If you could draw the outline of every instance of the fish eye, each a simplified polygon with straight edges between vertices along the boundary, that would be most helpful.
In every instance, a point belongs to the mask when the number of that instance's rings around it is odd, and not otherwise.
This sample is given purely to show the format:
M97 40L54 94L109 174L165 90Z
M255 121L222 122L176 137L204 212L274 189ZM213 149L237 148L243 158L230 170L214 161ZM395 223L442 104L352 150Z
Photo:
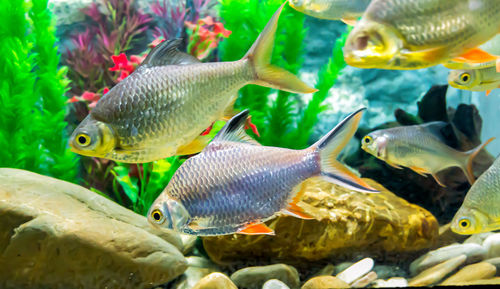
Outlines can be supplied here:
M151 214L151 216L155 222L159 223L160 224L164 222L164 217L161 211L157 209L155 209Z
M363 142L366 144L370 144L373 140L374 139L370 136L366 136L363 138Z
M468 73L462 73L460 76L460 80L463 82L468 82L471 78L470 74Z
M461 229L465 229L469 228L471 224L470 222L471 221L466 218L461 218L458 223L458 224Z
M86 134L81 133L76 136L76 141L80 146L84 147L88 146L91 142L91 137Z

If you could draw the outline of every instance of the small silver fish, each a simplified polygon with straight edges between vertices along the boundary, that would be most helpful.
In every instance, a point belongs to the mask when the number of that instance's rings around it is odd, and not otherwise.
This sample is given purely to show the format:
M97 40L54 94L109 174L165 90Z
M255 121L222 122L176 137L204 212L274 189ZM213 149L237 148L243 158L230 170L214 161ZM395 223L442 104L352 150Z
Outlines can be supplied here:
M369 192L376 192L339 162L335 159L354 134L362 115L362 109L347 117L331 131L308 149L300 150L261 146L244 133L243 126L248 114L247 109L231 119L216 136L212 142L199 154L186 160L176 172L168 185L149 210L148 219L153 225L164 227L188 234L206 236L238 233L245 234L275 234L263 222L273 217L275 213L280 211L293 216L306 219L311 218L296 204L299 197L297 193L302 181L308 178L320 175L333 182L358 191Z
M335 20L341 20L348 24L353 25L356 20L361 16L372 0L290 0L289 5L298 11L310 16L322 19Z
M431 174L439 185L446 187L441 180L437 177L436 173L449 167L458 167L462 169L470 183L474 183L475 179L472 168L472 162L475 157L493 138L474 149L467 152L458 151L446 145L444 138L440 131L449 124L442 122L430 122L425 124L399 127L374 131L369 134L362 139L362 149L396 168L407 167L424 176Z
M201 133L215 121L229 115L226 111L231 110L239 89L248 84L255 84L300 93L309 93L317 91L307 85L289 72L270 64L276 29L284 3L275 13L245 56L240 61L211 63L202 63L192 56L177 50L180 40L165 41L150 52L142 64L129 76L115 86L101 99L90 113L79 125L70 137L69 144L72 150L78 154L103 158L130 163L148 162L175 155L185 155L199 152L208 142L206 137L200 137Z
M500 87L500 74L496 68L496 61L492 61L484 64L486 66L483 68L470 69L458 70L450 70L448 77L448 83L453 87L460 89L468 90L473 91L486 91L486 96L493 90Z

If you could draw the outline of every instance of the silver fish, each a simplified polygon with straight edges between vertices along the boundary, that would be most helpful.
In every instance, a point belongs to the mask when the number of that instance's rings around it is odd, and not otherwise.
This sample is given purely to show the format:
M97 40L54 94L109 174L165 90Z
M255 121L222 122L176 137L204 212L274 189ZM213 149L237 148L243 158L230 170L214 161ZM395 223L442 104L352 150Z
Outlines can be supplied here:
M341 20L349 24L353 24L363 13L371 2L371 0L289 0L290 6L298 11L310 16L322 19L335 20Z
M311 218L296 205L298 199L297 193L300 183L308 178L320 175L335 183L363 192L376 192L335 159L354 134L362 115L362 109L349 116L315 144L305 150L294 150L282 148L262 146L245 134L243 127L248 111L244 111L230 120L207 147L199 154L189 159L177 170L169 184L151 207L148 214L148 220L154 225L172 229L183 233L204 236L238 233L245 234L275 234L262 223L273 217L277 211L301 218Z

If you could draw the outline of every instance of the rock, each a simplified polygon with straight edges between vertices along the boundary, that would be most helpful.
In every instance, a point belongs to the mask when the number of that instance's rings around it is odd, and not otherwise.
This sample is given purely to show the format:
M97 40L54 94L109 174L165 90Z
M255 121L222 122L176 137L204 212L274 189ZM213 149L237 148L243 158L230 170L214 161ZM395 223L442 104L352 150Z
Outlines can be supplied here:
M366 287L378 278L377 274L373 271L372 271L350 284L352 288L362 288Z
M238 289L236 285L225 275L221 273L212 273L202 278L192 289L222 289L220 288L229 289Z
M491 232L484 232L486 233L474 234L472 235L463 242L464 243L466 244L469 243L483 244L483 243L487 237L488 238L491 234L492 235L494 234Z
M260 289L266 281L272 279L276 279L281 281L286 284L292 289L299 288L300 282L298 271L294 267L284 264L273 264L275 265L261 266L249 267L241 269L233 273L230 278L238 287L249 288L253 288Z
M412 276L417 274L422 271L437 264L455 257L463 254L467 256L467 262L470 263L482 260L486 257L487 251L481 245L473 243L469 243L467 244L454 244L431 251L422 256L418 258L410 264L410 272Z
M485 262L478 263L466 266L450 277L444 281L439 285L461 285L465 282L484 279L488 279L495 276L497 270L495 266L489 263Z
M344 262L337 264L335 267L335 275L336 275L343 271L354 264L354 262Z
M314 277L308 280L301 288L302 289L321 289L342 288L349 288L349 284L333 276L317 276L319 277Z
M182 241L182 253L185 255L189 254L191 252L195 245L196 244L197 236L190 235L186 234L180 234L180 237Z
M332 264L327 264L326 266L321 269L321 270L316 273L315 273L313 277L320 276L330 276L334 274L335 270L335 266Z
M465 254L449 259L422 272L418 275L410 280L408 284L410 286L429 286L438 282L456 269L466 261L467 257Z
M487 252L487 258L491 258L500 257L500 233L496 233L489 236L484 240L483 245Z
M186 261L178 249L181 245L178 235L168 230L155 229L149 225L146 219L93 192L79 186L22 170L10 169L0 169L0 269L0 288L143 288L166 283L183 273L187 266Z
M219 271L216 265L209 260L202 257L192 256L186 258L189 267L183 274L172 286L172 288L179 289L188 289L192 288L204 277L212 273Z
M340 279L349 284L353 283L353 282L362 277L366 274L371 271L374 265L374 260L370 258L366 258L359 261L338 274L335 276L339 279Z
M395 265L376 265L373 269L373 271L378 274L377 275L379 279L384 279L384 280L395 276L402 277L407 277L408 273L400 267Z
M486 262L491 264L495 266L498 269L496 270L500 272L500 257L496 257L496 258L487 259L482 262Z
M436 220L429 212L398 197L370 179L365 181L382 191L377 194L366 194L352 191L317 178L313 178L304 182L302 188L303 194L299 205L309 214L315 218L314 220L304 220L288 216L280 216L265 223L275 231L277 236L251 236L238 234L203 238L204 247L211 259L217 263L222 263L259 258L278 258L289 263L298 262L302 259L313 261L327 258L331 256L349 256L363 252L372 254L376 252L381 255L393 254L398 256L402 252L415 251L431 246L438 234L438 225Z
M275 279L270 279L272 280L269 280L263 285L262 289L290 289L286 284L279 280Z
M393 288L404 287L408 287L408 282L405 278L399 277L395 277L387 280L383 280L379 279L380 280L375 280L372 287L377 288Z
M500 285L500 277L495 277L495 278L479 280L470 281L462 283L461 285L465 286L480 285Z

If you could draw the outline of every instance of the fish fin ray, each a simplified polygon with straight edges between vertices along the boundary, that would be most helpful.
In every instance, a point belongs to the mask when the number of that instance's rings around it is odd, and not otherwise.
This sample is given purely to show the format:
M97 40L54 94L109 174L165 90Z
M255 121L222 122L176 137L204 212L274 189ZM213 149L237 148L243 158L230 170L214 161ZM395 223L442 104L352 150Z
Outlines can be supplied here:
M275 234L274 230L270 229L268 226L263 223L259 222L255 222L247 225L241 229L237 232L238 234L253 235L269 235L274 236Z
M422 176L427 177L427 174L429 174L429 172L423 168L412 166L408 168L412 169L411 170Z
M404 168L394 163L387 161L385 161L388 165L394 168L398 169L402 169Z
M486 92L486 96L489 96L492 91L493 90L487 90Z
M311 93L318 90L310 87L293 74L283 69L270 64L271 56L273 48L278 21L280 15L286 2L277 10L252 46L244 57L244 59L248 59L254 71L255 76L255 80L252 81L253 84L274 88L295 93Z
M141 66L145 65L154 66L177 65L189 65L198 63L202 63L197 58L191 55L184 52L179 51L178 48L182 41L179 37L176 39L168 40L161 43L151 50L148 55L141 64Z
M246 133L244 129L245 124L248 118L248 109L245 109L229 120L213 139L212 143L216 142L227 141L241 142L256 145L261 145L253 139L248 135Z
M479 146L467 152L466 151L467 159L465 168L462 168L470 184L473 184L475 181L475 177L473 171L473 161L475 158L479 153L481 151L485 148L485 146L492 142L495 138L494 137L489 139L485 142Z
M494 61L499 59L499 57L490 54L478 48L474 48L453 59L453 61L463 63L482 63L490 61Z
M304 211L301 207L299 207L296 203L292 202L293 203L289 203L287 208L282 210L283 213L287 215L292 216L297 218L307 220L311 220L315 218L305 212Z
M419 128L422 129L438 138L440 141L446 144L447 142L444 136L444 132L443 131L447 126L451 126L451 124L446 122L440 121L432 121L434 122L425 123L421 125L419 125Z
M190 155L198 153L202 151L209 143L211 139L208 136L204 135L202 136L200 135L192 141L192 142L185 145L179 147L176 152L176 155Z
M342 18L341 21L347 25L354 26L357 24L357 19L350 19Z
M496 65L496 70L499 74L500 72L500 57L498 60L497 58Z
M446 188L447 186L438 178L436 173L433 173L431 174L435 181L442 187Z

